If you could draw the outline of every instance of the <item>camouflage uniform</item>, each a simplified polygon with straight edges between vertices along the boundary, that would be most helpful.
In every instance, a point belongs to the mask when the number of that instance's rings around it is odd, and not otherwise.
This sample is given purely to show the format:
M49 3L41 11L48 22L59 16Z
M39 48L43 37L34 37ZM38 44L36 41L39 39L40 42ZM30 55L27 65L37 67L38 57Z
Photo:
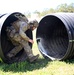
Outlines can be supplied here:
M28 43L28 42L30 38L23 32L26 32L29 28L30 30L30 25L28 24L28 20L24 17L26 19L21 18L21 16L18 16L16 15L19 19L16 21L12 23L10 27L7 27L7 31L6 29L7 33L8 37L9 37L13 44L14 46L15 44L15 48L13 48L7 55L9 58L14 57L23 47L29 59L33 58L34 56L30 47ZM39 55L37 55L35 59L37 59Z

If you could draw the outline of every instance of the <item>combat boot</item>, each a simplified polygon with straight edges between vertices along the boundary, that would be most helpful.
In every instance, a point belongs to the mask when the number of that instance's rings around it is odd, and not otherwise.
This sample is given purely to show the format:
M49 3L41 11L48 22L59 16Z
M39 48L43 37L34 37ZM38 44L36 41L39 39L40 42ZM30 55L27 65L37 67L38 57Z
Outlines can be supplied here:
M39 54L37 54L37 55L30 58L29 61L30 62L32 63L33 62L37 60L39 56Z

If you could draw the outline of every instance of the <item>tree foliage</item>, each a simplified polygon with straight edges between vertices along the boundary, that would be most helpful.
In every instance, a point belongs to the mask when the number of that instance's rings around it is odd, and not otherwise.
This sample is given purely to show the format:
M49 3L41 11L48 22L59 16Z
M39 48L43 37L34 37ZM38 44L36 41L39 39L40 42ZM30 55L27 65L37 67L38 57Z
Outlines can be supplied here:
M42 17L43 16L47 14L59 12L68 12L73 13L74 11L74 3L72 3L69 5L68 6L65 2L65 4L58 5L56 9L51 8L47 10L41 12Z
M56 9L50 8L49 9L45 9L41 12L40 12L36 10L34 13L38 14L39 17L44 16L51 13L62 12L67 12L74 13L74 3L69 4L69 5L65 3L65 4L58 5ZM29 13L26 15L30 16L32 14Z
M63 4L59 5L56 10L58 12L74 12L74 3L69 4L71 5Z

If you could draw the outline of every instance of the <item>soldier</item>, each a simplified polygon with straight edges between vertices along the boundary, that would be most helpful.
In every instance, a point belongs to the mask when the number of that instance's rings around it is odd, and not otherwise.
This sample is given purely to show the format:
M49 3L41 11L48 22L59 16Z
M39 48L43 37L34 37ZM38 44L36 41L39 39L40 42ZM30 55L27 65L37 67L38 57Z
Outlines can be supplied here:
M28 21L26 17L21 15L17 15L19 14L15 15L14 16L18 18L18 20L13 22L13 24L12 22L10 27L7 27L6 32L7 30L7 34L11 41L12 41L13 45L15 45L15 46L11 51L7 53L7 57L10 58L14 57L23 47L28 57L30 63L31 62L32 62L38 59L39 55L38 53L36 56L33 55L32 50L29 45L28 42L32 43L33 45L34 41L28 37L25 33L28 29L34 30L34 29L38 27L38 22L36 20L29 22Z

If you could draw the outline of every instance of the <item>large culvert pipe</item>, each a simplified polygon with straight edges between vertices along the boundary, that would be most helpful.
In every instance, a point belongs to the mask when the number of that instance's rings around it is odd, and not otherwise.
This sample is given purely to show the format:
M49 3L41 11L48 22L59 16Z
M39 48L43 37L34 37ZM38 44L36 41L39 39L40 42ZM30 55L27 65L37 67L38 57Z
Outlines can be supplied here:
M13 13L0 15L0 59L1 57L3 61L7 63L11 63L21 61L23 61L27 58L27 57L26 53L23 54L24 49L21 50L14 58L15 59L10 60L6 57L6 55L11 49L15 47L9 39L8 39L6 31L6 27L12 25L9 23L11 23L17 20L17 18L13 15L15 14L22 15L24 14L17 12L15 12ZM31 30L27 30L26 35L27 33L27 37L28 35L32 40L32 31ZM31 47L32 49L32 44L30 43L29 43ZM16 61L15 57L16 58L18 59ZM24 58L25 58L25 59L21 59Z
M57 13L55 14L51 14L44 17L43 17L39 23L39 27L37 29L36 35L37 43L39 50L41 53L45 58L47 57L52 60L62 60L74 58L74 13Z

